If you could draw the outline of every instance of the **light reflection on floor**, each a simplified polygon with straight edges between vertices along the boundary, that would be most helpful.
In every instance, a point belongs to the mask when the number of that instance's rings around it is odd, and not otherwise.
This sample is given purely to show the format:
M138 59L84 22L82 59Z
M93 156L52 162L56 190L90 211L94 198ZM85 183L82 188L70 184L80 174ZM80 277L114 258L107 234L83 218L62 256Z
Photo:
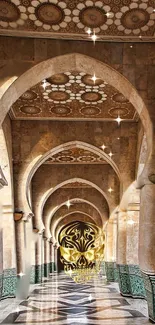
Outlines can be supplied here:
M118 291L118 285L115 283L110 283L106 284L104 278L97 278L92 281L85 284L75 284L72 279L63 274L59 275L54 274L51 278L43 283L35 286L28 299L24 301L19 302L14 299L2 301L0 304L0 320L1 324L26 324L67 325L77 325L81 324L92 325L110 325L114 323L116 325L129 325L134 324L136 325L151 324L147 318L147 305L145 300L141 299L135 299L125 298L120 295Z

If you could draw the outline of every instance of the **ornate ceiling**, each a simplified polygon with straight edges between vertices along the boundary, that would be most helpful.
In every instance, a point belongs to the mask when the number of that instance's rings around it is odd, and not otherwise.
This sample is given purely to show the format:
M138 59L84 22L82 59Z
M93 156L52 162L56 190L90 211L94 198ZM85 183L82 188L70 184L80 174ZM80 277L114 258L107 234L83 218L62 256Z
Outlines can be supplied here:
M73 71L71 72L67 72L63 74L58 74L47 79L45 90L41 82L23 94L12 107L10 115L12 119L81 119L79 120L89 119L114 120L118 115L123 119L128 121L133 120L137 121L138 117L132 104L120 93L116 89L105 82L103 80L97 79L95 83L91 78L93 77L82 72Z
M107 163L103 158L98 155L91 152L87 150L77 148L77 147L71 149L62 151L57 154L53 155L52 157L45 161L45 164L72 164L70 163L75 164L107 164Z
M80 39L88 39L87 31L89 27L97 33L100 39L116 39L120 40L137 39L140 41L139 36L146 38L151 41L155 31L155 23L154 25L155 14L154 10L155 6L154 0L106 0L102 1L98 0L89 0L85 1L81 0L67 0L63 1L59 0L0 0L0 34L23 36L41 36L53 38Z
M90 185L83 182L74 182L66 184L61 188L67 188L65 189L70 188L79 188L77 189L82 188L92 188Z

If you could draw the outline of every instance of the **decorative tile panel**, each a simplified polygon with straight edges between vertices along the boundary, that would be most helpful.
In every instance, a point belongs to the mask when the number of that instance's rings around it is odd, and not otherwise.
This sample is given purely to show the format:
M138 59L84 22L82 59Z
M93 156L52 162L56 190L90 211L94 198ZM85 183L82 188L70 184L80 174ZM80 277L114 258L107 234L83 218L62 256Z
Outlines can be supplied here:
M115 280L115 275L114 271L115 267L115 263L113 262L105 262L105 266L107 281L110 282L114 282Z
M118 263L117 268L118 266L118 272L119 278L118 276L119 282L120 293L125 296L131 296L130 277L129 279L129 277L128 266L126 265L119 265Z
M130 280L131 294L133 298L145 298L146 294L145 292L144 283L143 279L142 274L138 265L128 265L129 277Z
M2 282L3 280L2 291L2 298L15 297L17 285L17 280L16 269L7 269L3 271L3 277Z
M146 297L148 305L148 309L149 317L154 323L155 321L155 275L148 275L143 273L144 284L146 293Z

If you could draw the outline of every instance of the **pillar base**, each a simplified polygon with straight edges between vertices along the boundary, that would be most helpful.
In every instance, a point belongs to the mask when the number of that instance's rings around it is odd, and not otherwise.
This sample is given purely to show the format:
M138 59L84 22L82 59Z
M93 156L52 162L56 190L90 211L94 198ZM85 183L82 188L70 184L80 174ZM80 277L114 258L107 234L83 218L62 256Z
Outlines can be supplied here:
M106 276L108 282L113 282L117 281L118 278L117 273L116 263L114 262L105 262L105 266Z
M146 297L148 306L148 311L149 317L155 324L155 275L150 275L143 273L142 273L144 281L145 289L146 293Z
M7 269L3 271L3 274L1 278L2 288L2 295L1 297L2 299L7 298L11 298L16 296L17 282L17 278L16 269L12 268L13 269Z
M119 276L119 283L120 293L124 296L129 296L133 298L145 298L145 291L143 279L141 272L138 265L118 265L120 264L117 265Z
M42 272L41 265L36 265L35 268L35 283L41 283L42 281Z
M144 284L143 278L142 274L138 265L128 265L128 269L130 282L131 294L133 298L146 298L146 294Z
M50 272L50 263L45 263L44 266L44 277L48 277Z
M131 292L130 281L129 276L128 267L127 265L123 265L117 264L118 271L118 275L119 283L120 293L124 296L131 296Z

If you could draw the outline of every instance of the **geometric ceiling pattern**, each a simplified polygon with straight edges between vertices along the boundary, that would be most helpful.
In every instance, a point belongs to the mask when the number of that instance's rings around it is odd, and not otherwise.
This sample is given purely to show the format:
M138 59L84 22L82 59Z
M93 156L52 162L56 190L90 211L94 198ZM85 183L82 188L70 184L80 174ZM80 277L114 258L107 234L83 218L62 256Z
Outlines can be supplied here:
M75 189L77 188L79 189L82 188L92 188L92 186L86 183L78 181L73 182L69 183L68 183L61 187L64 189L76 188Z
M120 93L113 87L102 80L98 79L94 82L91 76L82 72L72 71L54 75L46 80L46 87L43 87L43 82L41 82L23 94L13 105L10 113L11 119L75 119L89 119L114 120L118 115L124 120L132 120L137 121L138 117L132 104Z
M62 151L54 155L46 160L44 164L68 164L66 163L73 164L107 164L107 162L103 158L96 154L87 150L81 149L76 147L71 149Z
M56 37L76 39L80 39L88 38L87 31L89 27L96 32L101 39L110 38L115 38L130 37L128 38L141 36L146 37L153 37L155 30L155 12L153 11L155 8L154 0L103 0L105 1L97 0L78 0L64 0L66 1L58 0L0 0L0 34L18 35L20 31L20 36L24 35L25 36L39 36L42 34L52 37Z

